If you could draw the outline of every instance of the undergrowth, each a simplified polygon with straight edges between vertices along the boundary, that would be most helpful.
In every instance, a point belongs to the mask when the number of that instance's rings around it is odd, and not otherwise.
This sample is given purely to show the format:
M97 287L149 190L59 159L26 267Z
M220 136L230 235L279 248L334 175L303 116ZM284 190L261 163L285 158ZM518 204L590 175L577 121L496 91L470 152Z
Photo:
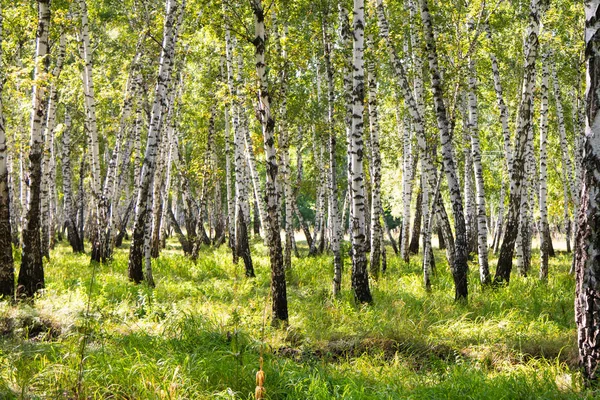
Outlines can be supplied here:
M243 278L242 265L234 266L226 245L218 249L204 248L196 264L181 256L175 242L170 241L158 260L154 260L155 289L127 281L127 249L118 250L112 262L98 266L91 302L91 316L86 320L87 293L92 271L88 255L74 255L65 244L59 244L45 266L47 289L30 304L0 303L0 399L47 399L75 398L80 360L79 348L84 332L88 333L81 398L104 399L251 399L259 355L264 352L267 394L270 399L441 399L523 399L532 398L559 399L593 397L594 393L583 389L576 364L576 339L573 314L574 281L569 274L570 256L562 253L551 260L549 282L539 282L534 271L529 278L514 275L509 286L484 290L477 282L476 260L471 262L469 303L454 304L452 280L442 252L436 251L437 266L431 294L424 291L418 255L407 265L388 251L388 271L376 281L372 281L373 305L356 305L349 289L349 259L345 259L344 289L338 299L331 298L332 258L328 255L293 259L293 267L287 273L290 319L288 328L273 328L262 320L269 292L270 266L263 243L253 242L253 257L257 278ZM534 253L533 266L539 261Z

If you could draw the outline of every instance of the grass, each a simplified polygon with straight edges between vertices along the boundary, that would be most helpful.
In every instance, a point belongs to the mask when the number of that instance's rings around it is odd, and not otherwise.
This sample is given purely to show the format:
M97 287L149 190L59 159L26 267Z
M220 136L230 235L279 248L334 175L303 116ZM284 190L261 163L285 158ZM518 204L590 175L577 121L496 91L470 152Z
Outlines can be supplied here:
M377 281L372 281L374 304L366 306L355 305L349 287L348 259L340 298L330 298L332 265L331 256L295 259L288 275L289 327L277 329L263 323L270 276L267 252L261 241L252 243L257 278L244 279L242 265L234 266L226 247L203 249L197 264L181 256L177 244L171 240L154 265L155 289L127 282L127 250L118 250L112 262L97 267L89 318L84 318L92 270L87 255L73 255L65 244L58 244L45 268L47 288L32 304L11 305L0 301L0 399L42 399L75 398L80 362L80 344L85 331L88 335L81 398L102 399L252 399L259 356L264 351L267 395L272 399L456 399L564 399L593 398L595 393L583 389L576 365L577 351L573 312L574 281L568 273L571 258L564 253L551 260L549 281L543 284L534 276L525 278L514 275L509 287L483 290L477 283L476 259L471 265L469 304L454 304L452 280L442 252L436 251L437 270L431 294L423 289L418 256L407 265L388 251L388 272ZM531 265L536 266L540 257L536 252Z

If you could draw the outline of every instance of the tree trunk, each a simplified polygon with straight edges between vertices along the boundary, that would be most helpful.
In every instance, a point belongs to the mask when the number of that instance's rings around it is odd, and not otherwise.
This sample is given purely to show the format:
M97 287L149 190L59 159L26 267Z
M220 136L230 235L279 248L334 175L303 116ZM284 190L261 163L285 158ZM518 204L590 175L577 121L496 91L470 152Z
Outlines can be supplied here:
M244 177L244 139L240 122L240 116L242 109L237 93L239 84L237 76L234 83L233 58L234 41L230 36L229 30L226 25L225 35L226 43L226 53L227 79L229 88L229 92L232 99L232 120L234 149L233 153L234 159L235 193L235 210L234 215L235 227L234 231L235 237L235 244L233 254L233 259L236 264L238 260L238 256L242 256L245 267L245 275L250 278L255 276L249 247L247 222L250 216L247 205L243 204L248 200L247 187Z
M132 243L130 248L128 270L130 280L139 283L144 279L142 264L145 231L149 217L147 203L156 168L156 157L160 139L161 126L164 118L163 111L166 107L167 97L167 88L170 81L178 29L183 13L185 0L181 4L176 0L167 0L163 38L157 82L155 90L155 96L152 107L145 154L140 179L135 210L136 212L133 230Z
M348 162L350 166L351 208L352 262L351 286L356 300L361 303L370 303L372 298L369 286L367 267L366 244L365 195L363 161L363 133L364 123L363 119L365 87L364 80L364 29L365 25L364 0L354 0L353 18L353 36L354 40L353 53L352 126L351 140L348 147Z
M91 207L92 215L90 219L91 225L91 235L92 247L91 260L99 262L105 260L104 254L105 238L101 231L101 227L106 225L109 210L108 200L102 196L101 189L101 173L96 110L95 92L94 85L92 59L92 52L89 34L88 16L86 0L79 0L79 4L81 17L81 36L80 53L84 63L83 74L84 100L86 119L86 127L88 134L88 148L90 152L91 184L92 203Z
M61 34L59 48L55 66L52 72L52 83L49 90L48 101L44 138L44 151L42 161L42 172L41 193L40 197L41 205L41 229L42 233L41 240L42 253L48 260L50 257L49 251L52 240L53 213L51 213L51 203L54 191L54 186L52 181L54 162L54 140L56 121L56 113L58 98L57 82L61 72L65 54L66 43L65 34Z
M540 92L541 97L539 130L540 134L540 182L539 201L540 223L540 256L541 260L539 272L539 278L546 282L548 275L549 245L549 228L547 215L548 211L547 206L547 141L548 119L548 83L549 79L548 60L548 55L544 54L542 60L542 78Z
M323 16L322 27L324 53L324 57L328 89L327 96L328 105L327 112L327 119L329 138L329 187L330 196L329 199L329 207L331 238L331 247L333 254L333 263L334 267L333 282L333 297L338 296L341 291L341 284L343 268L343 259L341 253L340 245L343 238L338 205L337 171L336 150L337 140L334 125L334 110L335 98L334 75L331 63L331 54L332 48L327 31L326 20L326 16Z
M488 262L488 235L486 211L484 182L479 135L477 101L477 81L475 65L472 59L469 59L469 66L470 73L469 80L469 91L468 95L469 101L469 119L472 157L475 176L477 217L477 244L480 281L482 285L488 285L491 281Z
M443 164L446 175L454 217L455 243L454 249L455 263L451 266L455 287L455 301L466 301L468 296L467 274L468 270L467 259L468 254L465 221L460 187L456 169L456 164L453 154L452 136L443 97L441 77L438 65L437 54L431 19L429 12L427 0L421 0L421 16L424 28L425 42L428 55L434 101L442 149Z
M415 215L413 221L413 228L409 247L409 254L419 254L419 245L421 232L422 222L422 213L423 205L422 198L423 198L422 181L417 195L415 209Z
M417 206L415 217L415 223L413 226L413 239L416 232L416 239L414 245L412 240L409 247L410 220L412 195L412 173L411 169L412 161L412 156L410 134L410 124L406 122L400 125L399 109L396 109L396 121L403 134L403 146L402 159L403 167L402 182L403 222L401 231L400 248L400 255L401 259L408 263L410 259L410 254L418 254L419 244L421 205L419 198L422 200L422 194L420 190L417 199Z
M540 27L541 9L540 0L531 0L529 25L527 29L524 51L525 55L524 76L516 130L516 142L514 158L512 167L511 188L506 226L494 279L495 283L509 283L512 269L512 262L519 218L522 187L524 176L524 167L527 138L532 121L533 108L533 94L536 70L535 65L539 46L538 37Z
M48 42L50 18L50 0L38 0L38 26L36 38L35 66L31 121L31 133L29 157L29 201L27 206L26 223L23 232L23 240L22 257L17 286L17 297L32 298L38 290L43 289L45 285L40 232L40 197L42 172L41 167L43 146L42 129L45 112L45 85L36 83L46 78L45 60L48 55Z
M68 240L74 253L80 253L84 252L83 241L79 234L76 223L77 216L73 201L72 188L70 156L71 152L71 117L68 108L65 112L65 127L62 134L62 161L63 191L64 217L64 223L67 229L67 234Z
M255 37L253 41L255 48L256 71L259 83L258 93L257 116L262 126L266 164L266 221L269 226L265 229L268 237L271 271L271 288L273 325L282 322L287 323L288 315L287 297L285 271L283 260L279 218L279 202L277 190L278 182L278 171L276 151L274 144L274 132L275 122L271 112L271 101L268 86L268 72L265 61L265 34L264 13L261 0L250 0L254 14L255 30Z
M600 193L600 180L598 174L598 165L600 165L600 143L597 138L600 133L599 113L600 95L600 48L597 44L600 40L600 27L598 20L599 0L590 0L585 2L586 25L585 38L586 46L585 53L587 65L586 112L584 155L582 162L582 172L583 188L581 194L581 207L578 214L578 225L575 249L576 294L575 301L575 315L578 337L579 359L585 381L589 387L597 384L600 356L600 341L597 340L600 333L600 301L598 297L600 290L600 270L598 266L598 254L600 254Z
M7 141L5 130L2 97L5 75L3 71L0 74L0 299L4 298L14 300L14 263L12 253L10 210L10 206L9 185ZM3 24L2 13L2 9L0 4L0 61L2 58L2 30Z
M368 73L368 78L369 96L368 100L370 131L371 153L371 193L372 197L371 206L371 237L370 270L373 277L378 278L381 267L382 238L381 213L382 208L381 199L381 159L379 141L379 126L377 104L377 87L376 72L374 62L369 62L367 67ZM369 36L367 42L369 47L374 48L372 36Z

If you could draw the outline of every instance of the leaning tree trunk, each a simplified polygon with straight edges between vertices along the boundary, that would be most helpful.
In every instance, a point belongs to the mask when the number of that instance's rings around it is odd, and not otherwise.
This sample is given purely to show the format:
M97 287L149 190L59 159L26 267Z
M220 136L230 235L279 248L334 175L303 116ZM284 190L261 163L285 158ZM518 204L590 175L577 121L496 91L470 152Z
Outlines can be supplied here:
M540 256L541 260L539 274L539 278L545 281L548 277L549 245L549 234L547 198L547 142L548 120L548 84L549 78L548 59L548 55L544 54L542 60L542 77L540 91L541 98L539 131L540 133L540 157L539 161L540 169L539 211L540 213L540 230L539 234L540 240Z
M468 270L467 259L468 252L465 221L460 186L456 170L456 165L453 154L452 137L442 90L442 83L438 63L432 23L429 13L427 0L421 0L421 16L424 28L426 49L428 53L429 65L433 95L442 149L443 164L450 193L450 198L454 216L455 241L454 246L454 253L455 263L451 267L455 288L455 301L466 301L468 296L467 274Z
M533 93L535 82L536 68L535 64L539 45L538 37L542 12L541 0L531 0L529 25L526 32L524 75L516 131L516 142L514 158L512 163L511 190L509 200L509 206L505 230L494 279L495 283L509 283L512 269L512 261L517 233L524 172L525 155L528 133L532 122L533 106Z
M43 141L42 135L43 121L45 114L45 85L38 83L45 79L46 71L45 60L48 55L48 42L50 18L50 0L38 0L38 27L36 37L35 65L31 123L31 132L29 158L29 198L23 235L22 257L17 286L17 297L33 297L37 291L45 287L40 230L40 197L42 172L41 168Z
M10 201L8 181L9 176L7 166L8 162L7 143L4 121L2 97L5 76L3 70L0 74L0 300L3 296L8 299L13 299L14 295L14 263L12 253L11 231L10 210ZM2 59L2 22L2 10L0 4L0 62Z
M600 0L589 0L585 2L586 24L585 40L586 44L585 52L587 65L586 112L586 126L584 148L584 157L582 161L582 173L583 187L581 196L575 252L576 291L575 304L575 315L578 337L579 359L585 381L590 387L597 384L600 356L600 342L597 338L600 334L600 301L598 297L600 290L600 270L598 266L598 255L600 251L600 178L598 174L598 167L600 163L600 88L600 23L598 17L600 6Z
M274 132L275 122L271 112L271 102L268 85L268 72L265 61L265 33L264 12L261 0L251 0L251 6L254 14L255 30L255 37L253 41L255 48L256 71L259 85L258 93L257 116L262 126L266 164L266 213L265 218L268 225L266 231L268 238L271 269L271 281L272 313L273 323L288 322L288 313L285 269L283 263L283 259L279 219L279 202L277 189L278 181L278 173L277 158L274 139Z
M134 223L132 241L130 249L128 269L129 279L137 283L144 281L143 265L143 258L144 236L149 216L148 199L153 180L156 167L156 157L160 138L161 126L164 118L163 113L167 100L167 88L170 81L177 38L177 30L183 11L185 0L181 4L176 0L167 0L163 37L157 83L155 89L155 95L151 110L150 121L145 154L140 179L135 209L136 213ZM180 18L176 18L178 14Z
M365 202L366 198L364 184L363 155L363 134L364 122L363 118L364 104L364 29L365 25L364 0L354 0L354 6L353 35L354 39L353 54L353 81L352 98L353 102L352 113L352 127L351 140L348 147L348 162L350 166L351 210L352 265L351 284L355 298L358 302L367 303L372 301L368 278L366 250L366 239Z

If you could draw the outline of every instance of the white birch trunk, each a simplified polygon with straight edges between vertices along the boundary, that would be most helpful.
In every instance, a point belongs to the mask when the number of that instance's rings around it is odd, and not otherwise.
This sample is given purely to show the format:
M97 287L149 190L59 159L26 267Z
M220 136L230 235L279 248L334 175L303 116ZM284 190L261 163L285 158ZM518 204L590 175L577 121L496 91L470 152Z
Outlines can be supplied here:
M157 81L154 100L152 106L145 154L141 173L137 198L133 234L129 257L129 278L139 284L144 278L142 263L144 255L144 234L147 228L149 216L148 199L156 168L156 159L160 138L161 128L164 117L163 112L166 106L167 98L167 90L171 77L178 28L182 18L185 0L181 4L176 0L167 0L163 37ZM152 278L150 274L146 271L146 279Z
M45 60L48 55L48 41L50 21L50 0L38 0L38 25L36 37L35 65L30 132L29 169L29 195L23 233L23 241L21 265L17 283L17 296L30 298L34 296L36 292L45 287L40 232L40 195L42 172L41 168L43 147L43 139L42 135L43 121L46 114L45 100L47 73L45 65Z
M351 227L352 249L352 288L357 302L371 302L372 298L369 286L367 267L366 248L366 233L365 208L366 196L364 184L363 155L363 135L364 121L363 117L365 89L364 74L364 31L365 25L364 0L354 0L353 15L353 54L352 127L350 146L348 148L348 161L350 166L351 188Z
M265 61L265 32L264 13L261 0L251 0L251 5L254 13L255 35L253 42L255 49L255 62L258 81L258 94L257 117L261 123L262 127L266 166L266 206L267 214L266 219L269 226L265 229L268 237L270 262L271 266L271 281L272 313L273 323L286 322L288 318L287 295L284 264L283 260L279 219L278 176L277 156L275 147L274 134L275 123L271 110L271 102L268 85L267 67Z
M540 121L539 125L540 139L540 145L539 174L540 178L539 199L540 225L540 230L539 234L541 259L539 273L539 278L544 281L547 280L548 274L549 246L548 240L549 238L548 213L547 204L547 142L548 120L548 90L549 78L548 55L544 54L542 61L542 77L540 91L541 100L540 107Z
M475 66L473 59L469 59L469 91L468 95L469 103L469 123L474 172L475 176L477 217L478 250L479 273L481 285L487 285L491 281L488 262L488 248L487 239L488 235L486 211L484 182L481 158L481 151L479 137L477 93L477 80Z
M53 220L52 222L51 204L52 196L50 187L54 193L54 185L51 184L52 180L54 163L54 141L56 121L56 112L58 101L58 94L57 85L65 56L66 40L65 34L61 34L58 52L55 66L52 72L52 82L49 89L48 100L44 138L44 150L42 162L41 203L41 213L42 235L41 239L42 253L47 259L51 258L49 252L50 248Z

